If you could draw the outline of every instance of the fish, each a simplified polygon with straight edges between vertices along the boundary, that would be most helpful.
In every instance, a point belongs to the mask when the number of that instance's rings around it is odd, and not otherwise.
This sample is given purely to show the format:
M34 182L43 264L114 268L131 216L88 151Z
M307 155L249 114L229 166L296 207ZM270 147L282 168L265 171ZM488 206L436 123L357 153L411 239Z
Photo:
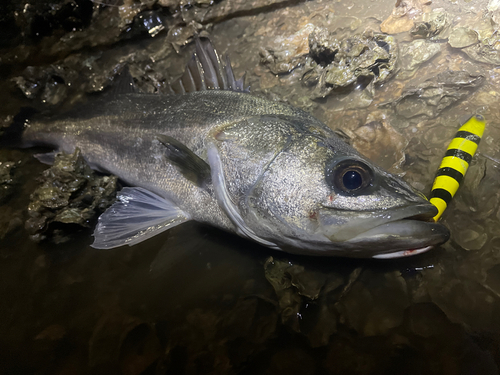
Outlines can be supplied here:
M116 202L99 217L94 233L94 249L109 249L125 245L134 245L176 226L191 220L211 225L276 250L305 255L387 259L419 254L447 241L450 234L445 225L432 221L438 210L425 197L400 178L378 167L343 140L328 126L304 111L284 103L269 100L251 94L244 84L244 77L236 81L229 58L222 59L208 39L197 38L195 51L183 76L171 85L169 94L147 94L138 92L130 75L125 72L110 92L88 103L50 117L30 117L18 124L18 137L23 147L42 146L69 153L79 149L86 162L95 170L115 175L126 185L117 195ZM41 161L48 162L55 156L53 152L38 156Z
M485 120L483 116L479 115L474 115L460 127L455 136L449 145L438 170L432 187L429 201L438 208L438 213L433 219L438 221L456 193L468 169L470 163L477 149L485 129Z

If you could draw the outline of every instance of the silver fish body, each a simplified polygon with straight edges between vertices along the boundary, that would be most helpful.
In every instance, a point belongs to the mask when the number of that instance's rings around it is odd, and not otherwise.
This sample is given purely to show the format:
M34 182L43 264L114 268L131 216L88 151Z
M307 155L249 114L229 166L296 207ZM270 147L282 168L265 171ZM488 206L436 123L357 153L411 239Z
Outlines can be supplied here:
M232 90L203 90L178 95L151 95L130 93L99 100L71 113L49 119L30 121L23 134L24 145L44 145L70 153L78 146L90 167L116 175L128 185L138 188L125 190L114 205L101 217L95 233L95 247L107 248L139 242L161 231L188 220L204 222L253 240L269 247L295 253L314 255L333 255L355 257L397 257L421 252L448 240L449 232L443 225L429 221L438 212L425 198L402 180L376 166L336 136L330 128L307 113L293 107ZM157 212L150 215L147 208Z
M210 180L201 187L186 179L166 156L166 149L158 139L158 135L168 135L182 143L202 159L207 160L207 146L218 128L230 127L261 116L284 115L308 118L326 129L323 124L306 113L291 107L239 92L210 90L181 95L123 94L113 99L93 102L75 111L51 118L30 122L23 134L23 146L45 146L69 153L79 148L86 161L93 169L116 175L127 185L142 187L174 202L195 220L234 231L234 226L217 204Z

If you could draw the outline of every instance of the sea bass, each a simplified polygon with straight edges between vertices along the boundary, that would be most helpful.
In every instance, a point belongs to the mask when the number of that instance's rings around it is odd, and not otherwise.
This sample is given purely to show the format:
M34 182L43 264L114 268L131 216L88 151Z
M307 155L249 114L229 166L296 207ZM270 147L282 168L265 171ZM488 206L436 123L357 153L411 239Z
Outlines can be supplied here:
M329 127L302 110L253 96L245 90L242 80L235 80L229 60L223 64L209 41L197 39L195 53L183 77L173 85L180 94L165 95L136 93L129 78L120 84L121 92L107 95L73 111L50 118L26 121L22 137L23 146L42 145L70 153L79 148L87 163L94 169L116 175L128 186L119 193L116 202L100 216L94 235L93 247L104 249L136 244L161 232L190 220L206 223L255 241L267 247L293 253L327 256L390 258L420 253L449 239L449 230L442 224L431 222L438 210L403 180L379 168L338 137Z

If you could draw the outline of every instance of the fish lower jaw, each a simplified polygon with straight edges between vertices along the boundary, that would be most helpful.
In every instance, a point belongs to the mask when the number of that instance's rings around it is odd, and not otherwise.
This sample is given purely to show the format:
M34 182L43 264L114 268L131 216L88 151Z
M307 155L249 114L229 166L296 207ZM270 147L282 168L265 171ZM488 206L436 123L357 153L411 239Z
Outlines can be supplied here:
M439 223L434 223L415 220L404 219L381 225L356 236L348 241L351 245L366 249L365 253L371 253L369 257L377 259L390 259L411 256L423 253L445 242L449 239L450 233L448 229L443 225Z
M423 253L449 240L450 232L443 224L418 220L408 219L402 219L380 225L358 234L344 241L340 241L330 238L333 244L342 245L348 254L344 256L360 258L389 259L406 257Z
M435 246L428 246L423 248L398 251L390 253L379 254L372 256L372 258L377 259L390 259L406 257L417 255L428 251L432 249Z

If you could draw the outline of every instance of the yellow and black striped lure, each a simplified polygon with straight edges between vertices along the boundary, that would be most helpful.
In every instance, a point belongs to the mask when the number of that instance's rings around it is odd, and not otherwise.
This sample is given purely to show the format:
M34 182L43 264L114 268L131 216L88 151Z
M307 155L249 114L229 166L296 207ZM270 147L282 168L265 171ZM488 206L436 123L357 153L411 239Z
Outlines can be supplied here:
M438 208L438 213L434 218L435 222L439 219L455 194L463 178L476 151L481 138L483 135L485 127L485 119L480 115L474 115L464 125L460 127L454 138L448 147L445 156L442 161L433 184L429 201Z

